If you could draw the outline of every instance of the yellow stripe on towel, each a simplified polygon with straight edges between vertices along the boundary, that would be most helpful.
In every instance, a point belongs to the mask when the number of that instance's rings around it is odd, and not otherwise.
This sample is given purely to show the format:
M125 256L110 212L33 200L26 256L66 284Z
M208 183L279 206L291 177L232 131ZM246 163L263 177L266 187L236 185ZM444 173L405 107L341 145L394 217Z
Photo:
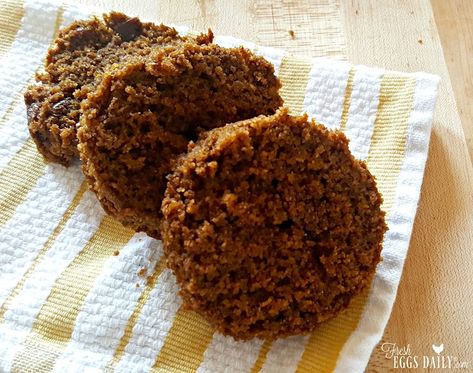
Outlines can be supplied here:
M120 250L133 236L134 232L124 227L118 222L107 215L102 221L96 232L82 250L58 278L48 297L37 316L31 332L23 343L21 348L14 358L12 370L22 372L28 371L41 372L47 372L51 371L58 357L70 340L77 316L95 280L100 274L107 259L113 255L116 250Z
M10 50L11 46L15 39L17 33L20 28L22 19L24 15L24 9L23 0L3 0L0 4L0 35L3 35L0 39L0 59Z
M46 253L51 247L60 233L64 228L68 220L69 220L80 201L87 188L86 182L83 182L79 190L76 194L71 203L56 227L49 237L46 242L21 279L17 284L10 292L3 303L0 308L0 324L3 320L3 317L11 302L19 293L23 287L26 281L35 270L37 265L43 258Z
M273 341L271 340L265 340L265 341L261 347L259 353L258 357L251 371L251 373L259 373L264 364L269 351L271 349Z
M215 331L204 319L194 312L186 311L181 307L176 314L173 324L150 372L164 372L187 373L195 372L202 363L205 351L210 343Z
M372 137L370 150L367 162L370 172L376 176L378 188L382 194L384 199L383 208L386 212L390 211L394 201L398 178L404 157L407 138L408 126L408 121L412 108L416 84L416 79L412 77L402 77L391 73L383 77L381 84L378 112Z
M280 90L280 94L284 101L284 105L290 109L291 113L297 115L302 114L304 99L310 72L312 64L310 60L297 58L290 56L284 56L282 60L278 75L282 85Z
M351 303L348 310L335 318L320 325L311 335L305 349L297 368L297 373L330 372L334 370L340 351L348 338L357 325L366 301L368 290L367 288L363 293L354 298Z
M114 369L123 356L126 348L132 336L133 329L144 306L147 302L152 291L160 275L166 267L166 262L163 256L156 264L153 274L148 279L144 289L139 298L136 306L126 325L123 336L121 338L113 356L113 357L107 365L105 369L106 372L113 372Z
M412 109L415 86L416 82L414 78L400 76L388 72L382 79L381 83L379 104L371 143L370 152L367 163L370 170L377 178L378 188L385 198L383 209L388 212L391 208L405 150L409 115ZM347 311L334 319L323 324L311 335L297 369L297 373L330 372L334 370L340 353L345 343L351 334L357 327L368 297L369 289L365 289L363 293L353 299ZM393 142L398 137L399 141Z
M36 184L38 180L44 173L45 165L41 157L38 153L33 141L30 137L18 152L10 161L4 169L0 171L0 228L12 217L16 209L25 199L27 195Z

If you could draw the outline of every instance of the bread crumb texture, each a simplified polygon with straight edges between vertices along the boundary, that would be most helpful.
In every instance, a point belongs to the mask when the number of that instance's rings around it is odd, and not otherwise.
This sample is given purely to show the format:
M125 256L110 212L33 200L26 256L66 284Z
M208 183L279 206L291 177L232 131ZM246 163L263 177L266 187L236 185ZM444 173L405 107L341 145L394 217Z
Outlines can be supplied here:
M349 153L347 137L308 120L306 116L291 117L285 108L271 116L261 116L213 130L195 144L189 153L181 157L175 170L170 177L162 207L164 218L162 230L166 258L181 287L180 293L186 306L201 314L222 333L242 340L258 337L267 339L311 332L318 324L335 316L349 305L350 300L370 283L380 258L381 244L386 227L381 197L377 190L375 180L364 164Z

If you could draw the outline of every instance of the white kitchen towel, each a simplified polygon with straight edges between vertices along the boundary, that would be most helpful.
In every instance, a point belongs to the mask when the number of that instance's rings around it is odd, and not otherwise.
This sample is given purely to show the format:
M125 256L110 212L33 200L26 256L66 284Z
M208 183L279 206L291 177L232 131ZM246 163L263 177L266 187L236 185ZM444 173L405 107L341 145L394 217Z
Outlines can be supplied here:
M321 58L310 60L289 55L278 49L263 47L230 37L217 37L215 41L224 46L244 45L272 62L283 85L281 92L287 106L295 113L304 112L329 127L344 131L350 139L350 148L355 156L366 161L383 195L389 230L385 237L381 261L371 288L354 299L347 312L320 326L312 335L269 341L236 342L215 332L199 317L182 309L174 276L164 265L161 243L142 234L135 234L104 214L95 197L87 188L78 165L67 168L53 164L44 164L28 134L22 94L42 64L46 52L59 28L91 14L93 10L53 2L26 0L22 8L19 2L8 0L11 24L0 26L7 42L0 43L0 371L68 372L97 371L138 372L314 372L318 371L363 372L374 347L381 338L392 308L408 247L424 172L439 77L423 73L409 74L362 66ZM186 27L178 27L181 33L189 32Z

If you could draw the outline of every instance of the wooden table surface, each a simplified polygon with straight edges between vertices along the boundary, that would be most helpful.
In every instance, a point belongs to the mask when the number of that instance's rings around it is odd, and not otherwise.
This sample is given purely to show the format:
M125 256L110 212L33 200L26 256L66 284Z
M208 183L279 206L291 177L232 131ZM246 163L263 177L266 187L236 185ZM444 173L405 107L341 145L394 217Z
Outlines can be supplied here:
M417 0L413 1L391 0L167 0L141 1L113 0L77 0L82 3L121 10L129 14L170 23L185 24L198 31L211 27L216 34L231 35L253 41L259 44L280 47L301 55L317 56L324 55L347 59L351 62L406 71L426 71L440 75L442 79L436 109L430 148L420 203L407 259L396 302L382 341L396 343L401 346L409 344L416 355L432 354L432 344L444 344L446 353L468 361L473 370L473 170L469 154L472 155L473 121L473 0ZM378 346L373 352L367 371L371 372L391 370L392 361L386 359Z

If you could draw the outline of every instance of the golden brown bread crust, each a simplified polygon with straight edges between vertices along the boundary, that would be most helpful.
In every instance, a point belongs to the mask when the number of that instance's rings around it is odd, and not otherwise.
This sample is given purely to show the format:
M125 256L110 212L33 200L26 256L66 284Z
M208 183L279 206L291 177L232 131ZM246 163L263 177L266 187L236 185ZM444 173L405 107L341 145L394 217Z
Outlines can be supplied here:
M158 228L161 217L161 203L166 185L166 176L171 170L174 158L186 150L188 141L197 137L201 132L230 122L248 118L261 114L273 114L282 103L278 92L280 84L270 63L242 48L228 49L213 45L198 45L194 43L184 43L173 47L160 48L151 59L114 65L104 76L102 81L82 104L83 115L78 133L80 154L84 171L91 187L108 213L135 230L143 230L153 237L160 237Z
M188 153L180 158L174 172L169 176L165 197L162 204L163 218L162 233L167 263L174 272L181 287L180 293L186 306L202 315L221 332L239 339L280 337L311 332L318 324L335 316L348 306L351 299L369 285L380 257L381 245L386 226L381 208L382 198L377 190L375 181L363 162L354 159L348 148L348 141L342 133L329 131L325 127L308 121L306 116L292 117L283 109L272 116L262 116L210 131L205 138L198 141Z
M78 155L77 147L76 126L80 117L80 103L87 93L92 90L106 68L111 64L125 61L130 58L140 58L146 56L156 47L176 44L186 41L194 41L194 39L179 36L175 29L166 26L140 22L137 18L132 18L120 13L113 12L103 16L103 19L94 18L75 22L61 31L48 52L45 62L45 71L37 75L37 83L29 87L25 95L25 100L29 130L39 150L47 160L67 165ZM202 35L195 40L199 43L210 43L213 37L210 31L208 35Z

